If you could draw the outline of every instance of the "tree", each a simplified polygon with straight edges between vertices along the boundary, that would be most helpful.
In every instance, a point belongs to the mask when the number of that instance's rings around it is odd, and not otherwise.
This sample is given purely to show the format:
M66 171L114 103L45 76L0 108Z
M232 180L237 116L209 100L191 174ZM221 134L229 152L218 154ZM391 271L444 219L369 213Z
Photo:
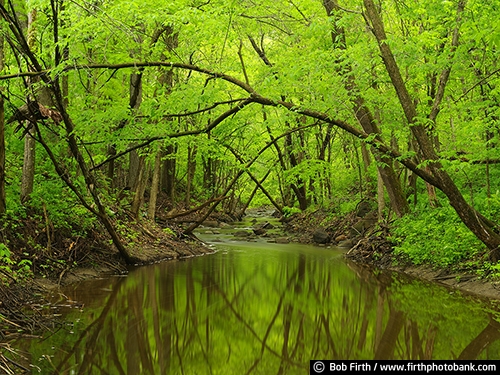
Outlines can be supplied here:
M78 165L83 176L88 190L97 209L92 208L78 189L62 166L56 159L48 146L41 138L42 134L35 121L33 124L39 141L44 147L51 159L57 172L61 178L68 186L79 198L82 204L97 216L111 237L119 252L128 263L134 263L135 259L131 256L121 241L100 198L97 181L90 171L78 145L74 131L75 127L65 107L65 102L58 77L52 80L45 75L36 74L35 76L40 76L53 96L56 107L59 112L65 126L67 142L72 155ZM43 71L42 66L30 47L22 32L22 28L18 21L15 14L8 11L4 6L0 6L0 10L2 17L7 23L9 28L26 63L32 66L35 73L39 73ZM10 1L11 9L14 9ZM53 19L57 20L55 14ZM54 5L51 9L55 10ZM54 39L57 40L57 34ZM58 28L54 28L55 32Z
M378 127L375 117L367 106L358 88L349 62L341 61L339 58L336 69L342 74L342 69L347 70L346 76L344 82L347 91L352 94L353 110L357 120L367 134L372 134L382 142L381 133ZM400 182L393 165L393 161L377 151L377 149L372 149L377 165L377 169L380 176L388 193L393 210L400 217L408 213L409 207ZM336 48L346 49L345 40L345 30L341 27L334 26L331 34L332 42ZM336 1L332 0L324 0L323 4L327 12L328 16L333 17L338 19L338 15L341 10Z
M0 87L0 216L6 213L6 202L5 179L5 163L6 159L5 134L5 122L4 99L4 91L3 87ZM3 72L4 68L4 38L2 34L0 37L0 72ZM0 0L0 6L4 6L4 0Z
M402 76L390 46L389 46L381 17L372 0L364 0L367 21L378 43L383 61L398 97L413 135L418 143L421 157L428 165L429 171L435 180L433 185L445 193L451 204L464 223L491 251L491 259L496 262L500 259L500 236L497 232L495 224L479 213L471 206L467 202L448 173L443 169L433 143L425 127L418 119L423 117L418 115L416 108L403 80ZM448 80L451 72L451 68L445 68L441 74L439 88L429 115L428 116L431 123L435 122ZM460 0L457 9L457 23L459 23L461 15L465 7L465 1ZM456 48L458 37L458 25L453 33L452 46Z

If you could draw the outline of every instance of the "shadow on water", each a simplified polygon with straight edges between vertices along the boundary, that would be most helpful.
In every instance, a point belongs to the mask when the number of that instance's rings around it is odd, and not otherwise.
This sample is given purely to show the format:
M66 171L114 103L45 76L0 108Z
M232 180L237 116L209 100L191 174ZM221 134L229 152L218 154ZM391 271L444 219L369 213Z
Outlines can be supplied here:
M499 311L489 303L455 293L445 288L382 271L375 272L345 261L340 250L292 244L242 243L220 245L217 254L176 262L170 262L132 269L127 277L84 282L64 291L68 298L84 304L84 308L63 308L61 312L67 321L65 327L43 339L18 342L16 346L29 353L31 363L37 364L43 374L306 374L310 359L500 359L500 339Z

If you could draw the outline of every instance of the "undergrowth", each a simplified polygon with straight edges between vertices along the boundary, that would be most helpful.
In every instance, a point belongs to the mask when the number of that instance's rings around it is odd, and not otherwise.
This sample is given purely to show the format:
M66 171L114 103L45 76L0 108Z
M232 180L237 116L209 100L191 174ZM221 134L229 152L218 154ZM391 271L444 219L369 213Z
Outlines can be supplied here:
M394 254L408 259L415 265L430 265L435 268L462 270L470 270L481 276L500 277L500 265L491 263L488 259L488 250L462 222L452 207L447 205L430 209L417 209L402 218L395 220L389 238L394 245Z

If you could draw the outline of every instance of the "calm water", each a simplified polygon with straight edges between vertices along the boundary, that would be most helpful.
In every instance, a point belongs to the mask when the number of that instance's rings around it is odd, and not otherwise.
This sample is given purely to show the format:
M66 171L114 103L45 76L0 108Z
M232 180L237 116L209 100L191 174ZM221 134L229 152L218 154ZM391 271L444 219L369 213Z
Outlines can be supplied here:
M26 351L28 357L37 367L32 373L53 374L173 374L308 374L309 359L500 359L500 335L499 312L492 304L433 285L384 272L373 272L346 262L341 250L291 244L233 242L217 244L218 252L208 256L132 269L128 276L85 282L63 291L73 302L60 309L67 322L64 327L40 340L23 341L13 345ZM204 236L212 241L221 234Z

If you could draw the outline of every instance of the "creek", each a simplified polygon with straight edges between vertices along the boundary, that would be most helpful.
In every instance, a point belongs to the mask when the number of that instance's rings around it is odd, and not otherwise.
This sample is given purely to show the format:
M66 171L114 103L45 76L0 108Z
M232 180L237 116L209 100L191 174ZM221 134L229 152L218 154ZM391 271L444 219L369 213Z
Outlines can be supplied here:
M400 274L359 266L346 260L343 249L269 242L270 237L257 237L248 241L234 235L235 231L246 231L265 218L246 217L237 227L200 228L197 236L217 249L215 254L183 260L132 268L128 275L85 281L65 288L53 296L55 305L64 322L62 326L38 339L23 339L10 344L23 352L34 373L57 374L302 374L308 373L309 359L500 359L500 309L491 301L479 299L441 286L409 278Z

